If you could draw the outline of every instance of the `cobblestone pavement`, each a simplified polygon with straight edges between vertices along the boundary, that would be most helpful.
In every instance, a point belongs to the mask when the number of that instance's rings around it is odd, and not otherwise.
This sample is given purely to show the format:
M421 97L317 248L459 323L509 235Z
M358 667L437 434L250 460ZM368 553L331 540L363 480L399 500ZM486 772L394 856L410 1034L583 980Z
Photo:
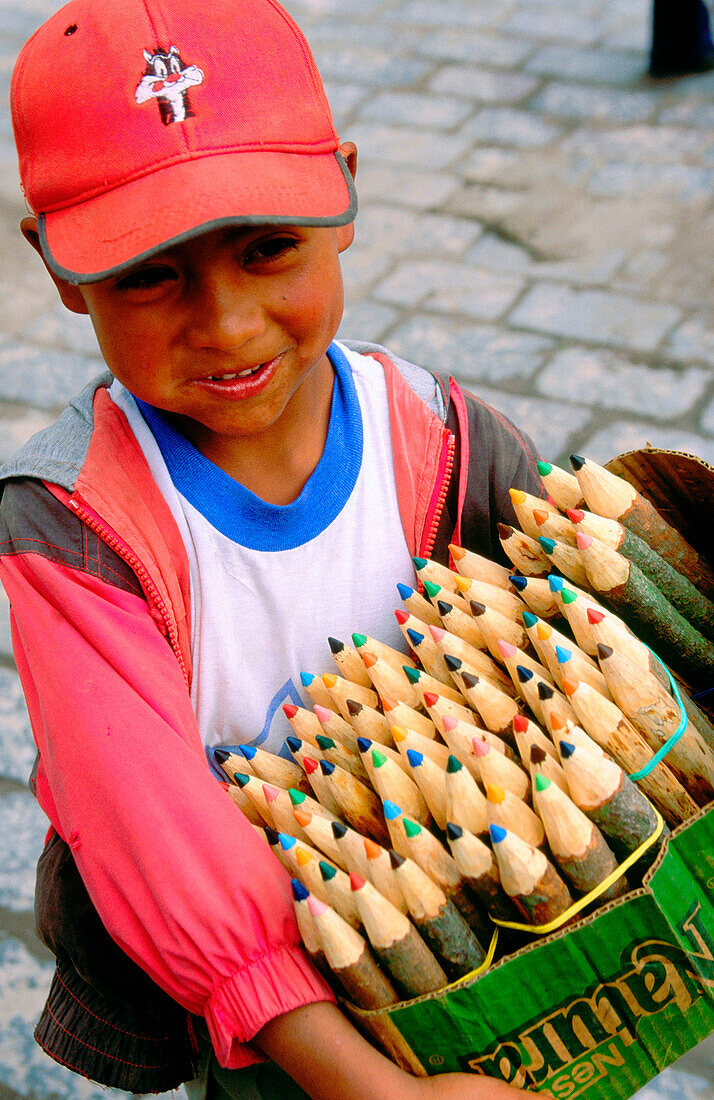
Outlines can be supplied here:
M290 0L288 7L304 26L317 55L341 134L360 146L358 238L345 257L348 304L341 335L379 340L421 363L449 369L529 430L545 456L561 463L572 449L601 461L643 442L692 451L714 463L714 249L714 74L654 83L644 77L650 0ZM40 264L18 235L20 200L8 108L10 71L19 46L54 6L43 0L0 0L0 245L5 258L0 275L0 460L55 416L60 407L100 366L97 346L84 320L63 311ZM64 1072L41 1053L29 1036L49 982L50 966L31 929L33 870L46 825L24 784L34 755L19 684L11 657L5 604L0 644L0 1100L119 1097ZM689 1100L714 1095L714 1051L711 1040L688 1058L689 1074L669 1070L644 1090L638 1100Z

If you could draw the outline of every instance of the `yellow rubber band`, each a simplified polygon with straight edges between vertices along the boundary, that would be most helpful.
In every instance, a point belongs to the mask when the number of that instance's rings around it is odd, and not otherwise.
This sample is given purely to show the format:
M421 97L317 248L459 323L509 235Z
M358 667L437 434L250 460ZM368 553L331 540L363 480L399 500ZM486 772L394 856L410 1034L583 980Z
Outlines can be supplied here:
M653 833L608 876L592 890L581 898L551 922L543 925L536 925L517 922L505 921L493 917L489 918L498 926L533 933L539 935L545 935L556 930L605 892L653 845L660 835L664 827L664 822L656 808L652 807L656 817L657 824Z
M494 931L485 959L479 967L457 979L456 981L443 988L446 990L450 989L485 972L491 965L495 955L498 938L498 927Z

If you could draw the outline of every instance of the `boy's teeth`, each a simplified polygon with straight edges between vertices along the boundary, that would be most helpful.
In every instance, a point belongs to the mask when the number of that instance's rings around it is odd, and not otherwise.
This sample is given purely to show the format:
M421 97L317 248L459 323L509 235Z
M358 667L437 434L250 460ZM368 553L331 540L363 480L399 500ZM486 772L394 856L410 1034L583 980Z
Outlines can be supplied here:
M226 374L219 376L210 376L210 381L220 381L231 380L240 377L246 377L256 372L261 367L256 367L254 368L248 368L242 372Z

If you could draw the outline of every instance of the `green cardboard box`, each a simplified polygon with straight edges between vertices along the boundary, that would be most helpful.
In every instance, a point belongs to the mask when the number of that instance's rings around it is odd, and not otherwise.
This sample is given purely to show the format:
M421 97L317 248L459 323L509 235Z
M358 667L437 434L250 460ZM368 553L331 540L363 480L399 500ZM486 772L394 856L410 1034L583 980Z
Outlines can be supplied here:
M623 1100L714 1031L714 804L677 829L664 842L641 887L584 918L499 960L485 974L453 984L442 991L380 1010L364 1011L348 1006L353 1018L396 1062L421 1075L461 1070L499 1078L517 1086L547 1091L560 1100ZM679 527L702 538L711 529L701 511L713 512L712 468L690 456L648 449L614 459L610 466L635 484ZM688 523L696 511L698 524Z

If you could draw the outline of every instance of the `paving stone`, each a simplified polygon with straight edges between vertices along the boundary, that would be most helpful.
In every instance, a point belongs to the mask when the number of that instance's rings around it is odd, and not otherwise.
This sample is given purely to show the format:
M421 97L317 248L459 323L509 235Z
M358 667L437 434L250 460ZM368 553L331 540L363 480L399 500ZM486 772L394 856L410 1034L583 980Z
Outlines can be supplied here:
M551 82L531 102L531 107L548 115L565 118L578 118L608 122L637 122L646 120L651 116L657 104L656 97L645 92L626 92L591 85L561 82Z
M492 325L464 324L437 317L427 317L420 315L407 320L389 335L389 346L408 360L442 371L450 371L462 382L472 386L476 382L496 383L507 379L531 377L551 354L554 346L552 341L543 337L509 331Z
M440 207L458 190L460 183L457 175L438 171L421 171L417 168L408 168L382 163L376 160L360 163L358 179L358 191L362 210L372 201L397 203L419 211Z
M432 129L411 129L360 122L352 128L352 137L365 158L398 166L408 166L430 169L445 169L462 160L469 146L469 138L462 133L448 134Z
M532 40L471 31L464 27L455 28L448 26L426 35L417 46L419 52L431 57L465 62L469 64L482 64L510 68L517 66L527 58L534 48Z
M343 43L322 47L318 45L313 54L323 79L337 81L346 77L350 82L378 88L408 85L425 77L433 69L433 63L423 58L395 55L387 50L377 50Z
M4 1022L0 1034L0 1096L4 1086L29 1100L44 1098L48 1100L126 1100L128 1094L122 1091L106 1089L71 1072L49 1058L33 1040L32 1033L46 999L54 967L51 962L41 962L34 958L18 940L9 939L0 943L0 1018Z
M3 463L35 433L48 425L53 421L54 417L37 411L18 408L14 411L19 415L9 415L9 413L0 412L0 464Z
M591 174L587 184L588 193L596 197L621 197L628 194L634 197L651 191L659 195L677 196L686 202L712 192L714 185L714 168L666 164L662 165L638 164L627 161L605 165L598 168Z
M360 112L360 118L373 119L381 122L402 124L448 130L457 126L468 116L472 109L472 105L450 95L434 95L425 93L403 92L386 92L369 99Z
M394 255L411 257L426 256L436 258L443 255L460 259L481 235L483 227L469 219L413 211L389 205L379 205L375 203L358 215L356 231L356 244L372 249L378 254L383 254L384 239L390 239L390 249Z
M503 15L504 5L497 0L482 0L477 4L451 1L448 5L435 4L430 0L407 0L409 1L392 9L387 16L399 24L413 22L428 25L441 24L446 25L453 24L459 27L480 27L488 25Z
M694 407L710 381L710 372L694 367L683 370L656 369L644 364L637 364L610 351L570 347L559 352L539 375L536 388L540 394L559 400L581 402L603 408L626 410L637 415L652 416L661 419L674 419Z
M50 309L43 310L21 332L21 337L30 342L68 349L96 359L100 354L95 334L89 316L70 312L58 299Z
M36 864L43 847L48 825L47 819L31 792L18 791L0 795L0 906L15 912L31 912L34 902L34 885Z
M595 461L604 463L617 454L633 449L641 448L647 443L657 447L682 451L696 455L714 465L714 439L686 430L665 427L660 423L626 420L620 420L597 431L582 443L582 450Z
M599 45L588 49L575 46L563 45L549 45L541 48L527 60L524 66L526 71L539 74L614 85L618 87L635 83L642 72L642 61L639 55L624 51L604 51Z
M523 148L541 148L553 142L562 132L560 126L533 113L510 107L491 107L482 109L468 125L466 129L473 143L492 143Z
M708 314L700 314L688 318L679 325L669 337L665 345L665 353L676 359L684 361L692 360L706 362L709 366L714 367L714 318Z
M600 33L596 21L580 15L563 6L539 5L528 4L512 12L507 19L509 32L543 39L588 44L594 43L598 38Z
M712 400L706 407L702 415L701 424L702 430L714 435L714 400Z
M622 265L627 255L626 249L614 248L601 253L585 254L581 257L570 260L543 261L535 264L531 270L531 274L534 278L557 279L579 284L610 284Z
M100 359L31 344L14 342L8 346L0 348L0 399L8 401L26 401L41 409L61 407L90 380L107 367Z
M325 81L325 89L335 124L338 132L343 128L359 104L364 102L369 93L365 87L355 84L342 84L337 82Z
M375 303L368 300L353 304L345 309L340 327L337 335L338 339L353 340L360 340L381 343L387 330L391 328L399 316L398 311L380 303Z
M4 778L26 783L30 775L36 754L36 748L33 740L28 716L19 676L15 670L0 666L0 726L2 730L3 750L0 775ZM6 597L3 609L3 642L7 645L7 604Z
M501 184L514 179L522 160L522 151L513 149L508 149L497 146L481 146L474 150L466 161L461 167L461 172L466 180L484 183L494 183Z
M482 271L477 268L462 264L433 263L422 261L401 265L374 290L374 297L395 305L420 305L425 309L449 313L460 312L480 320L491 321L501 316L522 290L522 280L506 274Z
M476 184L466 184L449 200L448 209L455 214L488 222L499 222L520 206L522 199L518 192L499 187Z
M648 302L603 290L578 290L554 284L542 283L531 288L509 317L509 321L514 325L594 343L611 344L638 351L653 351L681 317L681 310L673 306Z
M454 65L443 67L429 82L430 87L434 93L445 93L467 97L478 101L490 103L515 103L527 97L537 86L538 80L517 73L496 71L484 68L476 68L472 65Z
M581 438L583 430L592 417L590 411L580 406L561 403L554 405L552 401L546 401L533 397L518 395L494 388L478 386L478 395L489 404L503 412L522 430L530 436L539 452L549 461L562 465L567 462L567 455L572 452L575 440Z
M469 252L466 257L467 261L481 267L491 268L518 273L527 273L534 263L532 255L525 249L514 243L486 232Z

